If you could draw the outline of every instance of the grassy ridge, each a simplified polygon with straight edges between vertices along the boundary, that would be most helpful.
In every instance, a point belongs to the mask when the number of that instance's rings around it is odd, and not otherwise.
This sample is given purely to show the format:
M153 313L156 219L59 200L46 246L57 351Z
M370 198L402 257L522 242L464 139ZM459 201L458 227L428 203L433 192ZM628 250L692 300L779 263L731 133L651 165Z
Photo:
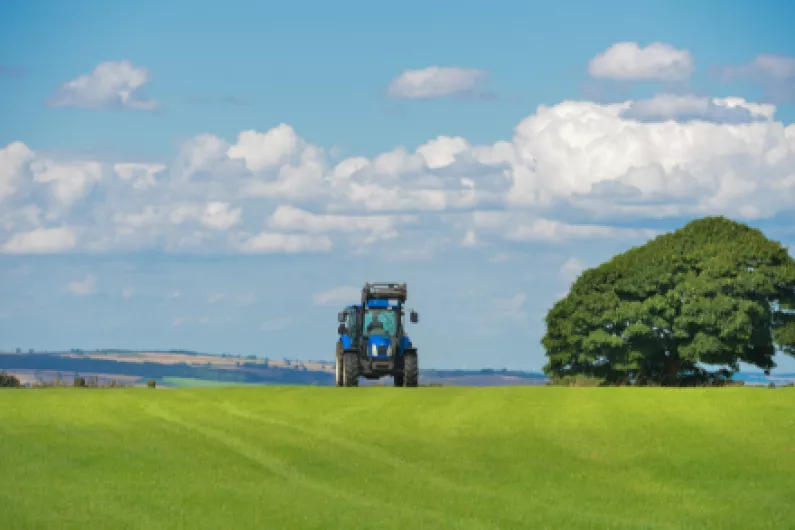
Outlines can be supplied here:
M380 388L235 387L168 390L14 390L0 392L0 463L4 484L0 489L1 516L15 528L382 528L787 528L795 518L795 505L791 501L795 456L795 391L756 389L604 389L543 387L390 389Z

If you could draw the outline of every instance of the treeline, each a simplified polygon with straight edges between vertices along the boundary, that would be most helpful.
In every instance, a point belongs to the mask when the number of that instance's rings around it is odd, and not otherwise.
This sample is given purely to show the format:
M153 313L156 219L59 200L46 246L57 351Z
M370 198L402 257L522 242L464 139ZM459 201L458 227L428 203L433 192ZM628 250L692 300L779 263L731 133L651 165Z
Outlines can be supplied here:
M74 387L77 388L124 388L132 386L116 380L110 379L103 380L96 376L85 377L77 375L73 377L71 383L68 378L61 378L59 374L53 381L44 381L40 380L28 385L32 388Z
M107 359L79 358L72 358L43 354L10 354L0 357L3 370L34 370L59 371L71 373L98 373L139 377L149 379L159 379L165 377L191 378L223 382L240 383L314 384L321 385L332 385L335 381L332 373L275 368L248 366L244 369L223 369L200 366L191 366L185 363L165 364L150 362L126 362Z
M70 383L68 379L57 375L53 381L44 381L38 380L33 383L28 383L24 384L15 376L4 371L0 371L0 388L42 388L65 387L98 388L122 388L130 386L115 380L102 380L97 376L86 377L75 375ZM149 386L154 388L154 381L150 381Z
M599 377L582 374L559 377L552 377L546 384L550 386L600 387L609 386L632 386L630 382L626 381L612 381ZM711 378L694 377L680 380L679 386L686 387L732 387L745 386L745 382L742 380L733 379L731 375ZM662 383L652 381L645 383L645 386L653 387L658 386L664 386Z

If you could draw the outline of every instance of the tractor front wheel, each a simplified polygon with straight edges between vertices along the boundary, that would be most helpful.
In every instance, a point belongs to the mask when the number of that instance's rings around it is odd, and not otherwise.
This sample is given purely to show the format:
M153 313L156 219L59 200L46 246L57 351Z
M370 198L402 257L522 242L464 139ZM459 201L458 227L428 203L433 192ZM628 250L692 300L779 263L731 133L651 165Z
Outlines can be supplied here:
M403 382L405 387L417 387L419 377L418 358L416 353L412 352L413 353L406 353L404 357L404 363Z
M345 387L354 387L358 386L359 367L358 356L354 353L343 353L343 383Z

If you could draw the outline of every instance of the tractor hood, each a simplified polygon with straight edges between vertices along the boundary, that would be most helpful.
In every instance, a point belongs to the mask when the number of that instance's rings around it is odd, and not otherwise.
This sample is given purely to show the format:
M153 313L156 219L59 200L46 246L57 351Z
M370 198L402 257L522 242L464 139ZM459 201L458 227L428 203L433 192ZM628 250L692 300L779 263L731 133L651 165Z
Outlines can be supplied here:
M389 336L376 335L369 337L367 348L367 355L373 357L388 357L389 352L393 357L396 349ZM391 351L388 351L391 344L392 348Z
M391 342L390 337L382 335L369 336L369 344L377 346L388 346Z

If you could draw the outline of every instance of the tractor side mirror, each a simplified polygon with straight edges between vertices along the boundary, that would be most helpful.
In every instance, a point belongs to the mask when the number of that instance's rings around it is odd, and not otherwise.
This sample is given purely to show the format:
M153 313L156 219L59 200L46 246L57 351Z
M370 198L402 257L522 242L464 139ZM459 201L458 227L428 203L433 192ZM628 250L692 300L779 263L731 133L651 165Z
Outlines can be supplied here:
M346 328L344 324L340 324L337 330L339 335L344 335L346 332Z
M339 312L338 315L338 322L342 323L345 322L346 318L346 316L344 312Z
M418 323L418 321L419 317L417 312L413 311L411 311L410 314L410 322L413 323Z

